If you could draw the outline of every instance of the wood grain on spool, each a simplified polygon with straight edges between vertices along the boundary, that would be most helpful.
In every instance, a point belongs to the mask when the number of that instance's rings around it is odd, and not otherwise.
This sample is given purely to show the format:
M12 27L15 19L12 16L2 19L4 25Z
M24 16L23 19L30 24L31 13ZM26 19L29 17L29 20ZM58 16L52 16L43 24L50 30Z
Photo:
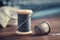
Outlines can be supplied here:
M32 14L34 12L32 10L24 9L20 9L22 10L17 10L17 13L20 14L26 15L27 14Z
M33 11L32 10L28 10L28 9L20 9L20 10L17 10L17 13L18 13L18 18L21 18L17 20L20 20L21 22L20 23L23 22L22 20L26 20L27 17L32 14ZM18 31L16 31L16 34L18 34L18 35L28 35L28 34L32 34L32 31L30 29L29 25L28 25L29 28L27 30L26 29L23 29L24 28L24 25L26 26L27 25L26 22L22 26L20 26L20 31L18 30ZM28 21L30 20L27 20L28 24L30 23ZM18 21L18 22L20 22ZM20 17L19 16L20 16ZM21 28L22 28L22 29ZM29 30L28 30L29 29Z

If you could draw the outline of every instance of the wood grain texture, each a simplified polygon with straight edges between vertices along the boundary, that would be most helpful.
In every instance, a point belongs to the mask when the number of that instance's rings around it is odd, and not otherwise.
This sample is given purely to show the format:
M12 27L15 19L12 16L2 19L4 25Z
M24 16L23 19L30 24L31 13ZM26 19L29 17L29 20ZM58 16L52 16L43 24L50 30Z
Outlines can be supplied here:
M7 28L6 29L2 29L1 25L0 27L0 40L60 40L60 36L54 36L50 35L38 36L33 36L29 35L23 36L16 35L15 33L16 29L15 31L16 26L7 26ZM49 22L51 27L51 32L48 34L60 33L60 17L49 17L51 18L47 18L41 19L43 18L39 19L32 19L32 29L33 33L35 33L34 30L34 26L41 22L45 20ZM12 33L12 31L13 31L13 32ZM10 32L10 33L9 34L9 32ZM5 35L5 36L4 37L4 35ZM7 35L9 36L6 36Z

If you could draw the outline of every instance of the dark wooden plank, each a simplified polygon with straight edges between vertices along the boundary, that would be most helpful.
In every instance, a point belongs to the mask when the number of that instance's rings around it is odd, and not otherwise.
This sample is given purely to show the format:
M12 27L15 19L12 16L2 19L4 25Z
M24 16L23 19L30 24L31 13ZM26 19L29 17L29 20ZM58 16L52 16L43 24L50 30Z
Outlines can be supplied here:
M7 26L6 30L5 28L4 30L0 25L0 40L60 40L60 35L58 36L47 35L43 36L34 36L34 37L30 35L24 36L20 36L15 34L15 30L16 32L15 28L18 26ZM49 18L39 19L33 19L32 22L32 30L34 33L34 26L41 22L45 20L49 22L51 26L51 32L48 34L60 33L60 18L58 17L51 17L53 18ZM5 35L5 36L4 37L4 35Z

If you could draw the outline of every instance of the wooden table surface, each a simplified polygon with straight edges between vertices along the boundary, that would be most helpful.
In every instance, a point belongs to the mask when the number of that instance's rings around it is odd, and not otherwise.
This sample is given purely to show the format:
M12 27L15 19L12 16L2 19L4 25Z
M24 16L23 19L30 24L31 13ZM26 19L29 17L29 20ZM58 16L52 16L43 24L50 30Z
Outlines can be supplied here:
M49 22L51 27L51 32L49 34L51 35L38 36L33 36L29 35L25 36L20 36L13 33L17 30L15 30L16 26L7 26L6 30L5 28L4 30L0 25L0 40L60 40L60 35L52 35L50 34L60 33L60 17L51 17L49 18L45 18L41 19L43 18L39 19L32 19L32 30L34 33L34 26L41 22L45 20ZM6 34L6 32L7 32L7 33ZM7 35L9 36L6 36Z

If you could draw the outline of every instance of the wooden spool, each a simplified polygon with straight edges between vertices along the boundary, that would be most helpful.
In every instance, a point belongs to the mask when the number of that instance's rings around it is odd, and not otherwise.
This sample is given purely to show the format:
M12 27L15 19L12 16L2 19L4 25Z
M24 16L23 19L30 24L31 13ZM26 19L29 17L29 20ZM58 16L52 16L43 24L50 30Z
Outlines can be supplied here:
M19 10L17 11L18 15L18 24L19 28L18 26L18 31L15 32L19 35L24 35L31 34L32 33L31 28L31 18L30 18L24 23L20 26L19 25L23 22L30 16L31 16L32 12L32 10L24 9Z

